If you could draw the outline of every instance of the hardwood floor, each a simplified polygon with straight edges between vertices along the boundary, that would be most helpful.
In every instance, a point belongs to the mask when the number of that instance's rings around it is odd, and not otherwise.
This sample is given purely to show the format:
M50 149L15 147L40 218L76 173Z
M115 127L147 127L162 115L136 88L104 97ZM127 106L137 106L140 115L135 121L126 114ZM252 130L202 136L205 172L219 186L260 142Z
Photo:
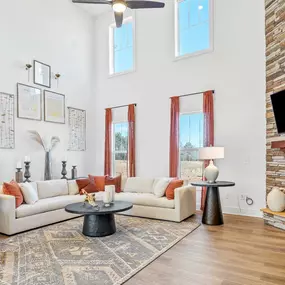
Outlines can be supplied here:
M154 284L169 285L175 284L180 285L259 285L285 284L285 232L266 225L265 226L262 219L230 215L225 215L225 224L222 226L215 226L211 227L202 225L193 233L188 236L140 272L126 283L126 285L150 285ZM195 218L199 221L202 219L199 213Z

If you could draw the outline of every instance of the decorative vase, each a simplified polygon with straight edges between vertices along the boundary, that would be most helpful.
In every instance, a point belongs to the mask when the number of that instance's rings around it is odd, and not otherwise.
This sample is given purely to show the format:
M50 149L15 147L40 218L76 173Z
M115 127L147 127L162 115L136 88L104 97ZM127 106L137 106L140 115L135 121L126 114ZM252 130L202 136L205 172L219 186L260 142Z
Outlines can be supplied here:
M110 202L113 202L115 197L115 187L106 187L105 190L105 192L108 192L110 196Z
M277 187L273 187L272 191L268 194L267 199L267 203L270 210L276 212L281 212L285 210L285 194Z
M107 192L105 191L103 195L103 202L105 206L105 207L109 207L111 202L111 193L107 191Z
M44 180L51 180L52 178L51 167L52 169L51 162L51 158L50 151L46 151L48 152L45 152L45 165L44 176Z

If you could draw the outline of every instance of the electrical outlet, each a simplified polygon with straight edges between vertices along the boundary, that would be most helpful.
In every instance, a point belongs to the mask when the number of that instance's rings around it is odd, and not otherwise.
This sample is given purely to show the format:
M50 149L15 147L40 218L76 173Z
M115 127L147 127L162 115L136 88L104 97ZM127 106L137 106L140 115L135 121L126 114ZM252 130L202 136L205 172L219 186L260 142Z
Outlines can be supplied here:
M240 199L241 201L245 201L247 197L247 195L245 194L240 194Z

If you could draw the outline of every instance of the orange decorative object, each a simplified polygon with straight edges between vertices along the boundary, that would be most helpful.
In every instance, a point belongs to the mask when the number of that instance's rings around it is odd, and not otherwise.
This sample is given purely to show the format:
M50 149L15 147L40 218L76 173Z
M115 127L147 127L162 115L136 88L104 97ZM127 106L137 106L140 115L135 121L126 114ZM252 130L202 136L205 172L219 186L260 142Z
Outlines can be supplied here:
M20 187L13 179L10 183L5 183L4 181L3 188L3 193L6 195L10 195L15 197L16 207L17 208L22 204L24 200L23 197Z
M173 200L174 198L174 190L177 188L182 187L184 182L182 181L184 180L172 180L169 184L167 188L166 189L166 196L168 200Z

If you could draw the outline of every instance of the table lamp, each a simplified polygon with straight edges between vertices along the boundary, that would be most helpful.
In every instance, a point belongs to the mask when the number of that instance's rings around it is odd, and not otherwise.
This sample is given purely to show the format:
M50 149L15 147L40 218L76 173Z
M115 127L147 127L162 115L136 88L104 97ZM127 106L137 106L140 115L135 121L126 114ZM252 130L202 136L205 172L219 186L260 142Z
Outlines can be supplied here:
M210 146L212 147L208 147L200 148L199 151L199 159L202 160L210 160L210 164L205 168L204 172L204 176L210 184L211 183L215 183L215 182L218 177L219 173L219 169L214 165L213 160L214 159L220 159L224 158L224 147L214 147Z

